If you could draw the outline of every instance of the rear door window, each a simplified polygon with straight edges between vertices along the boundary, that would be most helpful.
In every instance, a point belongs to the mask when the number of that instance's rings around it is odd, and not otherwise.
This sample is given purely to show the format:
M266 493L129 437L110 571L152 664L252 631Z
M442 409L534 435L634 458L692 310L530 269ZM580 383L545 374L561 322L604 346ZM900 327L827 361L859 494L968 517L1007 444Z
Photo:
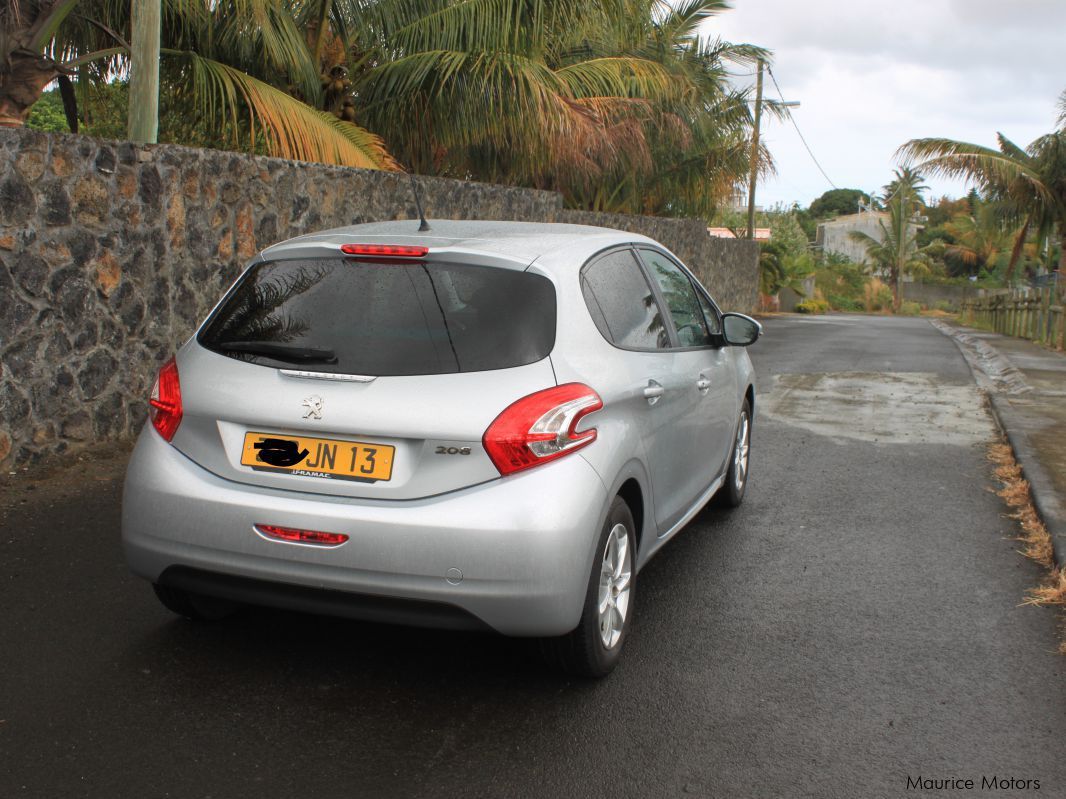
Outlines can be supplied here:
M335 373L385 376L438 374L501 369L529 364L547 357L555 343L556 299L553 283L540 275L493 267L414 261L372 262L349 259L312 259L266 262L250 269L201 331L197 340L202 346L228 356L275 367Z
M676 330L680 348L708 346L714 343L706 321L697 293L688 276L677 264L663 254L653 250L641 249L641 255L661 290Z
M632 250L625 249L608 253L584 267L581 273L582 292L590 314L604 338L619 347L630 349L667 349L670 345L669 335L665 325L661 309L638 261Z

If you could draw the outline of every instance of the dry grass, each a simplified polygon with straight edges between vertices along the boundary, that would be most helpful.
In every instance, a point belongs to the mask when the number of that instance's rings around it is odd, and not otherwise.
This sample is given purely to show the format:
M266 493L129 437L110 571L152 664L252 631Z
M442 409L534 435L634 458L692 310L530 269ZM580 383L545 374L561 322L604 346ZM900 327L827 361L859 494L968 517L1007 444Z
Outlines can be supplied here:
M873 277L863 286L864 298L864 304L867 312L876 313L876 312L887 313L891 312L892 306L892 293L889 287L877 277Z
M927 317L941 319L958 319L958 314L953 312L936 309L928 309L926 310L922 310L920 314L923 317Z
M1011 448L1007 443L997 443L990 446L988 457L995 467L993 472L1002 485L997 493L1013 509L1009 516L1018 521L1023 533L1016 538L1023 544L1020 553L1038 562L1048 569L1047 579L1040 585L1030 590L1022 604L1066 607L1066 569L1054 565L1051 538L1033 506L1028 482L1022 477L1021 468L1014 458ZM1059 652L1066 656L1066 627L1063 628L1064 640L1060 643Z
M1008 515L1019 522L1022 532L1016 539L1022 543L1021 553L1050 569L1053 565L1052 545L1050 536L1038 515L1032 503L1029 484L1022 476L1020 466L1015 460L1010 446L1005 443L997 443L990 446L988 457L995 466L994 472L1002 487L996 492L1008 505L1013 511Z
M1026 598L1026 604L1053 605L1066 606L1066 571L1060 568L1056 568L1051 571L1050 578L1045 584L1034 589L1030 592L1030 596Z

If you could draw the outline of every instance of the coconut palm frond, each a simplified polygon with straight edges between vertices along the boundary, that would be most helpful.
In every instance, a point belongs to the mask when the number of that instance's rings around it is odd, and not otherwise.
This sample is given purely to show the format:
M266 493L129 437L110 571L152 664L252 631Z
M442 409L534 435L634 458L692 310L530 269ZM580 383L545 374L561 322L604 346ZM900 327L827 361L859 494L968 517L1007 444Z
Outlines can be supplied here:
M700 26L704 21L729 9L731 5L725 0L687 0L671 7L670 12L661 21L659 26L663 36L667 41L677 41L695 36Z
M243 70L264 80L273 80L273 76L283 76L307 103L317 104L322 93L317 66L314 62L304 34L297 26L294 14L279 0L227 0L223 3L205 3L201 0L168 0L169 9L176 17L186 20L192 37L187 49L194 50L200 55L234 65L239 64Z
M929 172L947 177L968 179L974 181L982 191L993 192L1003 191L1006 186L1019 181L1028 185L1038 194L1050 197L1047 187L1043 185L1039 174L1028 162L1028 156L1024 161L1003 152L979 145L940 138L911 140L897 151L897 155L907 163L921 160L918 167Z
M286 158L374 169L399 169L398 165L387 152L380 138L353 124L340 121L332 115L313 108L280 90L232 67L189 52L164 51L168 56L182 59L188 63L188 94L201 108L206 118L224 123L229 122L236 130L245 115L254 136L257 129L262 131L269 154Z
M641 58L623 57L610 57L591 59L564 67L554 72L557 78L574 97L606 96L642 98L658 102L667 102L678 99L684 95L686 89L661 65Z

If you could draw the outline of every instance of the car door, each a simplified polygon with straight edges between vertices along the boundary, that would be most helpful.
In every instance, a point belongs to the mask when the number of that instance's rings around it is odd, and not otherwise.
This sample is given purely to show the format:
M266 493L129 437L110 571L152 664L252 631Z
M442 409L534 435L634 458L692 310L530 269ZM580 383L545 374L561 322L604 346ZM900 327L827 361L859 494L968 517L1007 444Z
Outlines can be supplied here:
M659 533L666 533L708 488L721 472L732 444L733 429L737 414L737 384L733 362L721 336L720 319L713 304L683 267L662 251L641 247L638 251L672 323L673 335L670 385L677 394L682 415L674 422L675 428L669 439L671 464L670 513L662 522Z
M681 486L686 472L676 457L677 450L686 446L686 421L692 416L698 395L684 370L678 370L676 340L670 316L633 249L626 247L599 255L582 268L581 284L586 306L604 338L615 347L626 352L614 367L610 386L597 387L604 391L604 400L622 411L638 432L651 486L656 529L662 533L684 512L687 489Z

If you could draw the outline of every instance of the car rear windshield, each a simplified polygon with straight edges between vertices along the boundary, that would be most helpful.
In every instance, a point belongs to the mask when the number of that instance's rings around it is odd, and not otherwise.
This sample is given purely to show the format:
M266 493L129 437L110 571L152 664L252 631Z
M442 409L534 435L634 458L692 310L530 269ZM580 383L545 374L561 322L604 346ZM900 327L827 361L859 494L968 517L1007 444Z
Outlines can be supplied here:
M204 327L197 339L202 346L224 355L269 366L331 373L388 376L439 374L501 369L529 364L546 357L555 343L556 301L553 284L543 276L501 268L430 262L372 262L342 259L268 261L249 269Z

